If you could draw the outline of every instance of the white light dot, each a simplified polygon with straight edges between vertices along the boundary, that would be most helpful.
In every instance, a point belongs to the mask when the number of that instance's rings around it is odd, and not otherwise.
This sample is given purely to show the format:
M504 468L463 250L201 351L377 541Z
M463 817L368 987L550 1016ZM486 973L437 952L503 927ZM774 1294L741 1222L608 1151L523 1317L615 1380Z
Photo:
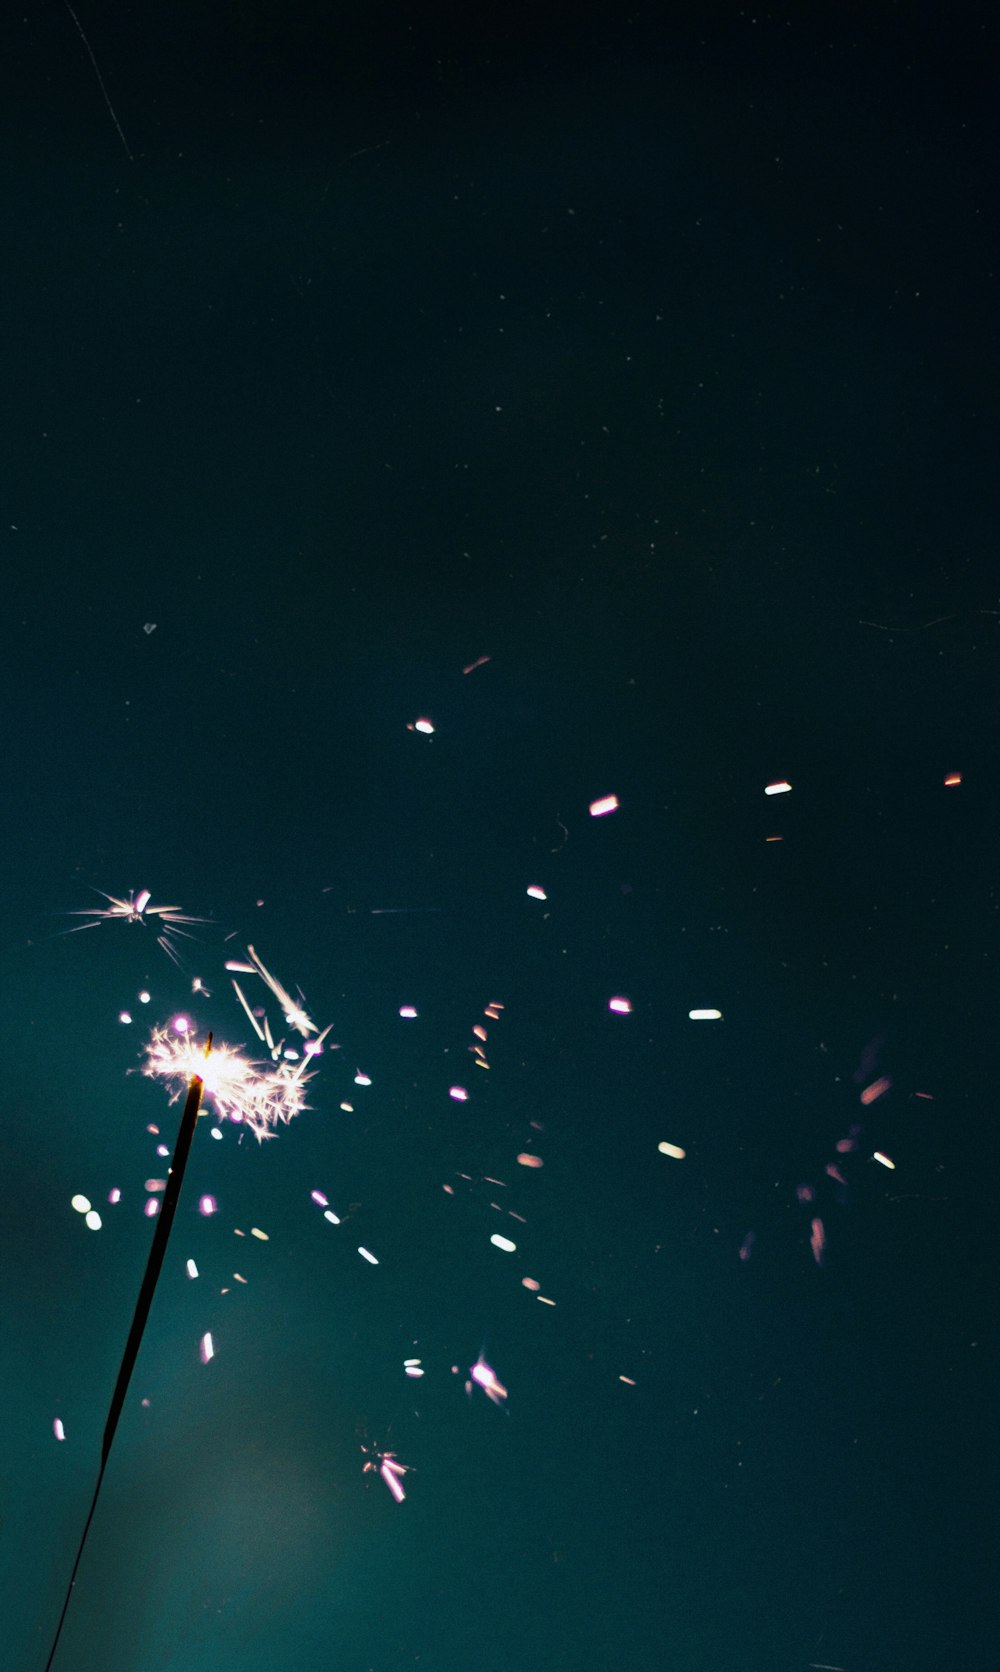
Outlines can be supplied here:
M81 1194L75 1194L71 1200L71 1205L78 1213L85 1214L91 1210L91 1202L87 1197Z
M95 1210L91 1209L85 1216L85 1222L90 1229L95 1231L101 1229L102 1223L100 1214Z

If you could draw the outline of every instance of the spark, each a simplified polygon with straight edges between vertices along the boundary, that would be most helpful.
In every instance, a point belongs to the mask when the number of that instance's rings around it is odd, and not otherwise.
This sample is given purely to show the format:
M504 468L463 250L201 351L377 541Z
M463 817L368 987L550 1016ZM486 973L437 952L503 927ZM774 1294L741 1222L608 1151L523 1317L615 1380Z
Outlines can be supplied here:
M319 1032L317 1024L309 1017L302 1004L296 1002L278 980L265 967L252 946L248 946L247 951L255 969L279 1003L287 1025L297 1031L304 1037ZM303 998L300 991L299 998Z
M102 921L116 919L131 923L147 924L153 917L158 919L161 932L157 936L157 942L176 965L180 963L179 955L174 943L176 937L194 938L180 925L199 923L206 920L184 913L180 907L171 905L150 905L151 895L149 889L131 890L127 898L120 898L95 889L102 898L109 902L107 906L74 911L67 914L85 917L90 920L68 933L98 926Z
M190 1026L181 1036L164 1028L155 1028L146 1047L145 1075L171 1085L171 1102L178 1101L192 1075L199 1074L204 1081L204 1094L220 1118L244 1123L259 1141L274 1136L278 1124L287 1124L307 1107L303 1093L310 1076L306 1071L307 1058L293 1066L283 1060L273 1067L242 1056L237 1048L217 1043L207 1061Z
M882 1076L863 1089L860 1095L860 1100L863 1105L869 1105L886 1093L891 1087L893 1082L890 1076Z
M474 1383L479 1386L493 1403L499 1405L507 1398L507 1390L499 1380L494 1370L480 1357L469 1371L470 1383Z
M396 1502L400 1503L404 1501L405 1493L402 1483L403 1476L411 1470L412 1466L400 1463L393 1452L379 1450L373 1447L361 1446L368 1460L363 1464L363 1473L378 1473Z

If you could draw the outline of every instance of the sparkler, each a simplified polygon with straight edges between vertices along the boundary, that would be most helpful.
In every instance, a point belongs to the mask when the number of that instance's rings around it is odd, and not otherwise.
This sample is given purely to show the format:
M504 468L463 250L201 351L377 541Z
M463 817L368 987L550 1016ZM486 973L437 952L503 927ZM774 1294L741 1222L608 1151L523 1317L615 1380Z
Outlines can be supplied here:
M171 1166L169 1170L161 1206L129 1333L111 1399L102 1442L101 1461L90 1509L86 1520L45 1672L50 1672L69 1605L118 1423L122 1411L161 1269L198 1117L204 1081L204 1073L212 1048L212 1037L209 1033L203 1053L198 1057L198 1069L192 1070Z
M287 1124L306 1108L305 1087L312 1076L308 1066L330 1029L313 1042L310 1054L292 1062L282 1059L273 1066L247 1059L235 1048L220 1044L213 1049L209 1062L204 1062L192 1029L172 1033L166 1028L155 1028L147 1045L144 1074L173 1086L171 1101L178 1101L183 1088L193 1074L200 1072L206 1093L220 1118L246 1125L259 1141L276 1136L275 1127Z

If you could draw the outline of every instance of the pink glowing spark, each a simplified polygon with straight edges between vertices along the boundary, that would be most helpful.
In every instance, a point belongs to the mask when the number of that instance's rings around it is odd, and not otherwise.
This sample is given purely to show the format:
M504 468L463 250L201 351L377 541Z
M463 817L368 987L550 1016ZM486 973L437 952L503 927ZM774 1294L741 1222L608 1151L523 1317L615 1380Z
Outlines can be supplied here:
M527 1168L536 1169L541 1169L544 1165L544 1160L539 1156L529 1152L522 1152L517 1155L516 1159L519 1164Z
M57 1441L64 1441L66 1436L64 1426L62 1420L57 1417L53 1422L53 1431Z
M363 1466L364 1473L378 1473L397 1503L404 1502L405 1493L402 1483L403 1476L410 1471L411 1466L400 1464L394 1452L380 1450L374 1447L361 1446L367 1460Z
M614 996L608 1000L608 1009L613 1012L619 1014L631 1014L632 1008L630 1000L624 996Z
M826 1242L825 1228L821 1219L817 1217L812 1219L811 1224L810 1246L816 1263L822 1267Z
M589 806L589 812L592 817L598 817L606 815L618 809L619 803L616 794L611 794L593 801Z
M531 885L527 887L526 892L529 897L542 901L547 900L547 895L544 889L539 885Z
M491 656L483 654L462 669L463 675L467 675L491 661Z
M863 1089L860 1095L860 1100L863 1105L869 1105L885 1094L892 1087L892 1079L888 1076L882 1076Z
M469 1374L471 1382L479 1386L490 1400L495 1404L500 1405L508 1396L507 1390L500 1382L494 1370L480 1357L471 1368Z
M214 1356L214 1345L211 1333L207 1331L201 1339L199 1346L199 1351L202 1363L207 1364L211 1361Z
M402 1477L405 1472L405 1466L399 1464L389 1457L384 1457L379 1470L382 1479L397 1503L404 1501L405 1493L402 1483Z

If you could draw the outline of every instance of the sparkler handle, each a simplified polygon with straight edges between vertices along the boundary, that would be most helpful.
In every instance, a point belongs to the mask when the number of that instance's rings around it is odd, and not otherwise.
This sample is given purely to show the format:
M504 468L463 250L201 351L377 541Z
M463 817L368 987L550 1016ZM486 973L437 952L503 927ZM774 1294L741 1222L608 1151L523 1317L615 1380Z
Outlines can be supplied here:
M90 1508L84 1527L55 1635L46 1665L46 1672L51 1672L88 1534L96 1508L110 1451L131 1378L164 1256L198 1116L203 1083L201 1076L191 1078L162 1204L111 1402L103 1438L100 1467ZM209 1033L205 1050L206 1058L211 1048L212 1037Z
M163 1261L199 1111L203 1080L195 1075L190 1083L160 1210L129 1333L111 1400L102 1443L102 1471L106 1464L122 1410ZM212 1046L210 1035L207 1050Z

